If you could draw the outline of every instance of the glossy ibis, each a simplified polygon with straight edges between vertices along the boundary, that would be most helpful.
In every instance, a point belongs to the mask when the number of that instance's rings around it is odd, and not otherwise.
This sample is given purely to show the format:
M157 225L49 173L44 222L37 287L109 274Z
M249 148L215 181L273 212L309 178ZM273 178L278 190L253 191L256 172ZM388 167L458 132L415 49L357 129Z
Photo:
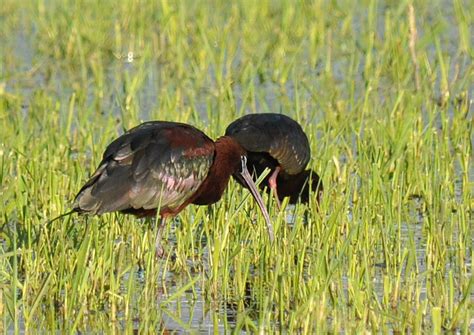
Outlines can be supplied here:
M268 185L270 190L274 193L278 206L284 197L290 197L289 201L292 205L300 200L308 203L310 191L314 191L318 200L323 189L322 182L316 172L305 169L310 159L310 148L308 138L299 124L288 116L272 113L246 115L234 121L227 127L225 135L236 139L247 152L247 168L259 175L268 167L271 172L262 183L262 187ZM241 184L245 185L242 181L236 178Z
M144 123L130 130L109 144L96 171L80 190L75 199L72 210L80 213L99 214L116 211L133 214L142 217L155 216L158 210L161 218L156 241L158 255L160 251L161 234L166 218L175 216L189 204L204 205L215 203L221 198L231 175L235 175L251 192L260 207L265 218L270 239L273 242L273 229L262 199L246 167L246 151L234 138L225 136L213 141L198 129L187 124L159 121L153 121Z

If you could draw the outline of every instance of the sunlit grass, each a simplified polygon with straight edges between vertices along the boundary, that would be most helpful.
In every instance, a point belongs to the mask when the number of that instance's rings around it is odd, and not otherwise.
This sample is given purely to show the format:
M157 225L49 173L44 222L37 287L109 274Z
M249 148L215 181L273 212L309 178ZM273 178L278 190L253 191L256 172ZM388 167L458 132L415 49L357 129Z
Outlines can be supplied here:
M469 1L417 1L414 5L417 27L416 52L420 82L418 88L409 43L408 2L356 1L237 1L20 1L6 0L0 10L0 331L26 332L129 331L198 330L301 333L346 332L472 332L472 227L472 85L474 74L471 30L473 6ZM280 112L297 119L309 135L312 153L311 167L322 176L326 192L320 204L285 206L280 213L272 199L265 196L276 232L274 245L269 243L263 218L247 192L231 181L222 201L210 207L189 206L167 226L163 236L168 258L155 260L153 241L156 228L152 222L116 214L94 217L70 216L46 225L47 221L69 210L74 196L96 166L106 145L123 131L146 120L172 120L194 124L214 139L222 135L227 125L243 113Z

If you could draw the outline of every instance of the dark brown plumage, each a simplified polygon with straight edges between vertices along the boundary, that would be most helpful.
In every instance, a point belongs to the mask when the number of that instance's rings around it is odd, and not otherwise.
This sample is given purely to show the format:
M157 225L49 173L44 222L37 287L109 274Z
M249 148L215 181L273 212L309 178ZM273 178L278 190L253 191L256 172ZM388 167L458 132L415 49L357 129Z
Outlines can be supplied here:
M269 230L270 238L273 239L273 233L268 214L261 198L245 166L246 152L235 139L228 137L221 137L215 143L201 131L189 125L173 122L154 121L144 123L130 130L115 140L107 147L97 170L81 189L75 198L73 210L80 213L99 214L116 211L143 216L155 216L158 210L162 219L176 215L189 204L206 205L217 202L221 197L232 174L241 176L262 210ZM160 241L158 235L157 240L158 246Z
M305 203L309 201L310 190L314 192L318 200L323 189L322 182L316 172L305 169L310 159L310 150L308 138L299 124L285 115L270 113L246 115L234 121L227 127L225 135L236 139L247 152L248 159L247 166L250 171L255 171L257 177L268 167L271 171L261 185L269 187L275 195L278 203L286 197L290 197L289 202L293 204L300 200Z

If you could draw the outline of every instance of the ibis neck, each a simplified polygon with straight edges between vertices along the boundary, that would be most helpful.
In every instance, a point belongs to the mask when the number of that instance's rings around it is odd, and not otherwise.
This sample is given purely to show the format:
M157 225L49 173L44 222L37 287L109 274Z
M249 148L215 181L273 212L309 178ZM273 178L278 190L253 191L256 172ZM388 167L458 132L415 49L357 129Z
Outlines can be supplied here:
M197 197L192 202L193 204L202 205L207 205L217 202L221 197L229 181L231 175L238 171L240 167L240 157L245 154L245 151L232 137L225 136L218 139L215 143L215 156L214 161L209 171L208 175L196 193Z

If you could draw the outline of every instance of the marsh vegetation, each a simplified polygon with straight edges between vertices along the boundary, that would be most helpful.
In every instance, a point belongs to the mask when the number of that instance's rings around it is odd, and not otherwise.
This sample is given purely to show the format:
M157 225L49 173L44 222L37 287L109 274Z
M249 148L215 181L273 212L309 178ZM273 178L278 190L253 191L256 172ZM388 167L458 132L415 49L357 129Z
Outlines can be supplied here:
M157 331L323 333L358 332L473 332L473 280L472 274L473 236L472 102L473 96L472 1L322 1L175 1L3 0L0 9L0 325L2 332L128 332L153 333ZM261 112L285 113L298 121L309 136L312 156L309 166L320 174L326 190L319 206L314 198L308 205L284 205L280 212L272 198L265 195L277 238L270 245L263 220L247 191L232 181L221 201L210 207L188 206L163 232L168 257L158 262L154 256L154 229L148 222L119 214L87 217L74 215L46 224L51 219L70 209L74 196L96 166L108 142L145 120L170 120L193 124L214 139L222 135L227 125L243 114Z

